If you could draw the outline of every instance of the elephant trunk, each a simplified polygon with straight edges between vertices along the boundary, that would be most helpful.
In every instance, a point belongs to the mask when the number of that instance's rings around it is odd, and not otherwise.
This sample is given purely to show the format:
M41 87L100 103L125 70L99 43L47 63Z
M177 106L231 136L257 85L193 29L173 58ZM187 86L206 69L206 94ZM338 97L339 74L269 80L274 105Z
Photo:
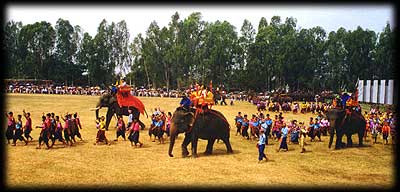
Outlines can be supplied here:
M170 143L168 153L170 157L173 157L173 154L172 153L176 137L178 133L177 130L173 124L172 122L170 130Z
M96 106L97 107L93 109L95 109L96 119L97 121L99 118L99 111L102 107L101 103L99 101Z
M96 108L95 112L96 116L96 120L100 119L99 118L99 108Z

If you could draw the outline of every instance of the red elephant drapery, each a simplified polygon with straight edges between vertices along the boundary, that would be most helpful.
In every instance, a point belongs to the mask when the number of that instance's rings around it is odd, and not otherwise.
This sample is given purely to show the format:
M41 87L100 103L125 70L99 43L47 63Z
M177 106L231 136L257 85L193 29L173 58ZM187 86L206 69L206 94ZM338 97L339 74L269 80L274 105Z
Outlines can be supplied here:
M117 100L120 107L124 107L123 106L127 107L132 106L136 108L137 108L140 113L144 114L144 110L145 108L143 103L136 97L131 95L130 92L130 86L123 86L118 88L117 96Z

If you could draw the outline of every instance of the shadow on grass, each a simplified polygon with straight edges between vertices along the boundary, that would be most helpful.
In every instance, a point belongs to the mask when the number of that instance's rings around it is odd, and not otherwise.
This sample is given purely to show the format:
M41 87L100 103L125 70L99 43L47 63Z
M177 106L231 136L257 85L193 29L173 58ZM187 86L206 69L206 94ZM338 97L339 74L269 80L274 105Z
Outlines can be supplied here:
M233 150L233 153L228 153L226 149L214 149L212 153L213 154L205 154L205 152L198 152L197 155L199 157L205 157L220 156L233 155L242 153L238 150ZM191 154L187 157L192 157L192 155ZM190 154L191 152L191 151L189 152Z

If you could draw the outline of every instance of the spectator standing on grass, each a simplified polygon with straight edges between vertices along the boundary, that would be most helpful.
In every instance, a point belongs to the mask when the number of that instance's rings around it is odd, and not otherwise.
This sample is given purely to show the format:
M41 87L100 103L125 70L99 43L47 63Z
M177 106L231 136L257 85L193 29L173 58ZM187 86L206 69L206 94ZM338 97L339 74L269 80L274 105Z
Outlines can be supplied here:
M288 129L286 125L286 123L283 123L282 127L283 125L283 127L281 131L282 135L282 136L279 149L276 151L279 152L280 150L281 149L285 149L285 151L288 151L287 138L288 133Z
M378 133L378 123L372 119L371 118L370 122L371 136L374 141L373 143L374 145L377 141Z
M310 117L309 125L308 130L308 134L309 134L308 136L310 137L310 141L314 141L315 136L314 133L314 122L312 117Z
M268 159L264 152L266 144L265 141L266 141L266 137L264 133L265 132L263 128L262 130L261 128L259 136L259 141L257 145L259 153L259 158L258 156L259 163L265 158L266 161L268 161Z
M272 124L273 123L271 117L270 119L270 115L268 113L266 116L266 120L267 128L265 133L267 137L271 138L271 134L270 136ZM268 145L268 142L267 143Z
M234 121L235 119L235 124L237 128L236 136L237 135L239 135L237 134L241 135L241 128L243 120L243 118L240 111L239 113L238 111L238 115L235 117Z
M314 137L317 136L319 140L320 141L321 141L321 137L320 124L319 120L315 119L314 122L313 127L314 125Z
M247 114L245 114L242 122L242 127L241 131L242 133L242 137L246 137L248 140L249 138L248 130L249 126L249 120L247 118Z
M170 135L170 127L171 125L172 113L170 112L167 113L166 124L166 133L169 138Z
M390 130L390 128L388 124L388 122L384 122L384 126L382 128L383 142L381 143L386 144L388 144L388 138Z
M262 118L260 122L261 126L261 130L264 130L264 135L266 136L265 140L265 144L268 145L268 135L266 135L267 129L268 129L267 120L266 118Z

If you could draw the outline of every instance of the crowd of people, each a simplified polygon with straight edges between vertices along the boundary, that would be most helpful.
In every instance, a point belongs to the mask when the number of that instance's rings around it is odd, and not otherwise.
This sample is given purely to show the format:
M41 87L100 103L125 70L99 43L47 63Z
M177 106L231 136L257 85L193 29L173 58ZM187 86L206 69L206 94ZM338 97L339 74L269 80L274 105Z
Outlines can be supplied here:
M378 136L381 136L384 144L388 144L389 135L391 137L392 141L395 139L396 133L395 123L396 123L395 115L390 111L381 111L380 112L379 107L375 108L371 107L370 111L365 111L363 115L367 122L366 127L366 131L364 135L365 139L368 137L368 133L370 133L372 139L374 144L378 142L377 141Z
M265 115L261 112L257 112L256 114L252 114L252 116L249 120L247 113L242 116L242 112L238 112L238 114L234 119L236 127L236 135L241 135L244 139L251 140L260 138L259 133L262 131L267 136L264 143L268 145L270 139L283 142L282 149L288 150L284 143L286 143L286 138L291 138L287 141L290 143L299 143L299 138L301 138L302 133L308 133L306 134L310 139L310 141L321 141L321 135L327 136L329 127L329 121L319 112L315 118L311 117L307 125L305 122L299 122L295 119L291 120L285 120L282 112L277 115L273 118L270 117L270 113Z
M264 115L263 111L258 111L256 114L252 114L251 118L246 114L238 113L234 120L236 127L236 136L240 136L244 139L251 140L258 139L257 146L259 150L259 159L260 163L264 159L268 160L264 153L265 146L269 144L269 140L279 141L279 145L278 152L282 150L288 151L288 143L299 144L301 153L305 152L305 140L308 136L310 142L321 141L321 136L329 136L329 132L330 124L323 114L321 110L315 112L316 116L310 118L308 122L300 122L295 119L287 120L283 117L283 113L281 112L273 118L268 114ZM396 123L395 115L389 110L381 112L378 107L371 107L369 111L364 111L364 117L367 123L364 138L366 140L369 134L373 144L376 144L378 138L382 138L382 144L388 144L388 140L391 139L393 144L396 136L395 121ZM330 108L332 106L326 105Z
M43 142L46 146L48 150L53 147L56 141L58 141L64 145L64 147L72 145L77 142L75 138L76 137L83 141L82 137L79 130L83 128L82 127L79 117L77 113L72 114L68 113L64 116L57 116L53 113L49 113L45 114L43 112L42 117L42 121L40 125L35 126L35 128L40 128L40 132L38 140L38 149L40 149ZM6 138L9 145L12 139L12 145L15 146L18 140L23 141L27 146L28 143L33 141L33 137L30 135L33 129L32 121L30 112L26 112L23 109L23 115L19 114L17 116L17 120L15 120L13 112L9 112L5 114L8 121L7 120ZM22 120L22 116L24 116L26 121L23 126ZM64 120L64 125L62 124L60 119Z

